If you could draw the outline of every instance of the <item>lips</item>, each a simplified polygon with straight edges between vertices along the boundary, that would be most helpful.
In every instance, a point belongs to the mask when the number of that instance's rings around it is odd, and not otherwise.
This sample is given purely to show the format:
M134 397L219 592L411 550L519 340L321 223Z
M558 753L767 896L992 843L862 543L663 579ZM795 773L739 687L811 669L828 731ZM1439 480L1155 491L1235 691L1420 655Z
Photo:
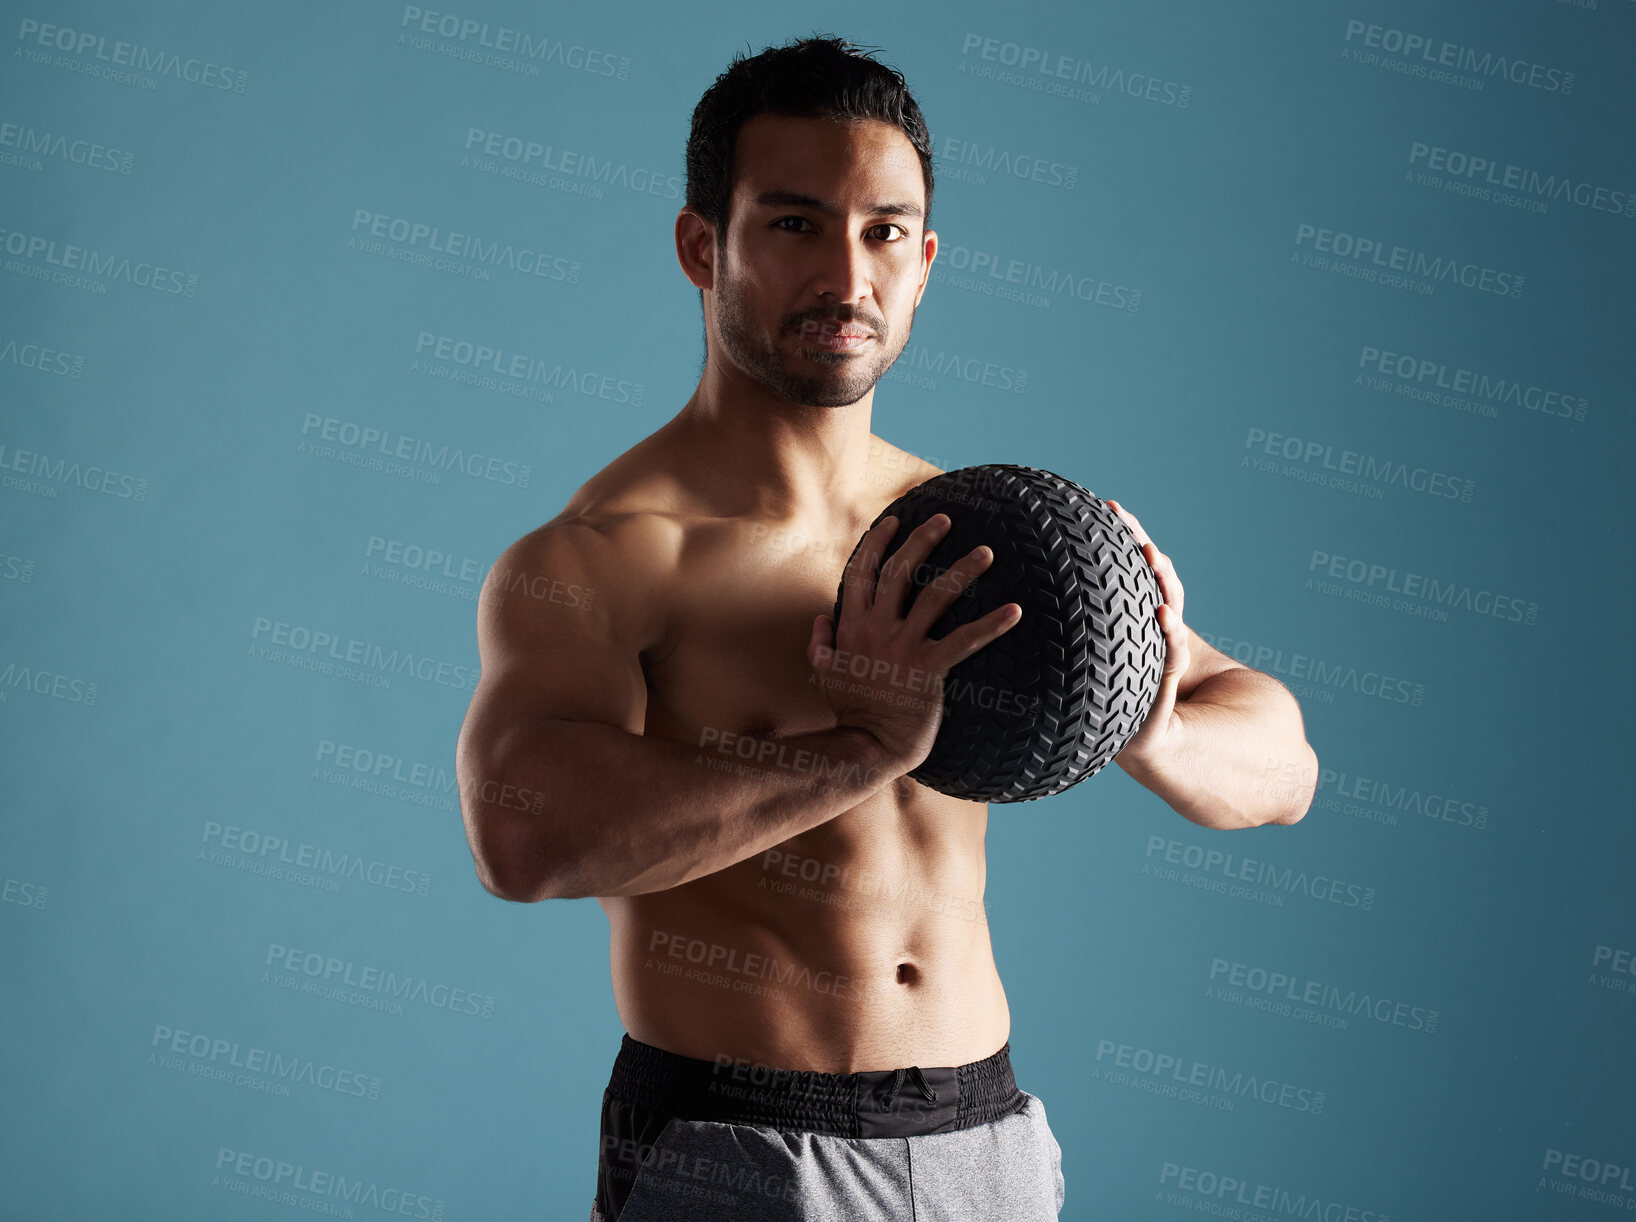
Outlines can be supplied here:
M873 333L869 329L853 324L820 323L817 329L821 334L852 338L862 338L871 337Z
M797 334L805 341L822 347L844 349L856 347L873 338L874 334L870 329L854 322L840 323L833 320L806 320L798 327Z

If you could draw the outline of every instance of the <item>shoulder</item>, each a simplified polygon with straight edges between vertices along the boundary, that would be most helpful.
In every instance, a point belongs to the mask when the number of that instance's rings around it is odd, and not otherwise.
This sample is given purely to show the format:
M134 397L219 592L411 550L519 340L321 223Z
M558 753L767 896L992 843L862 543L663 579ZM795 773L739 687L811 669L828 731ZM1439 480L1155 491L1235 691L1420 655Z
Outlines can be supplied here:
M484 584L483 596L496 618L522 617L536 621L542 613L569 610L588 613L609 635L628 643L639 652L660 646L666 636L665 592L683 550L686 534L681 516L611 483L592 481L578 490L558 514L512 542L496 559Z
M937 475L945 473L944 469L928 458L894 445L871 433L869 458L872 483L888 492L888 502Z

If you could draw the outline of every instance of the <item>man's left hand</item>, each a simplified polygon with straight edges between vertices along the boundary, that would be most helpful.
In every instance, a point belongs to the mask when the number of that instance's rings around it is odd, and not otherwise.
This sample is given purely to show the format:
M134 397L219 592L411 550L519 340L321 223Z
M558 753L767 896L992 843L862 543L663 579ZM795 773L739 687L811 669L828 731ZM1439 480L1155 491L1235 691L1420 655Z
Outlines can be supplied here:
M1161 600L1155 612L1166 643L1166 658L1159 691L1142 726L1115 757L1123 766L1140 767L1144 762L1162 759L1174 751L1185 729L1177 712L1177 696L1181 679L1190 662L1189 640L1182 618L1184 590L1171 559L1159 550L1134 516L1114 500L1106 499L1104 503L1116 511L1135 536L1159 583Z

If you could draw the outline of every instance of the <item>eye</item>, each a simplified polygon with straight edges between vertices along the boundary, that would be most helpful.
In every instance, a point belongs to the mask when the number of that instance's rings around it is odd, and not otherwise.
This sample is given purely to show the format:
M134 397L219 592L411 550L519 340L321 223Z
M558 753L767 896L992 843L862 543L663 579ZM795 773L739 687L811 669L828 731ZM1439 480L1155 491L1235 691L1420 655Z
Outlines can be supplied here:
M867 232L876 235L876 239L890 244L901 241L909 236L909 232L905 227L892 223L881 223L870 228ZM797 226L810 226L810 222L804 217L796 215L789 215L776 218L770 226L788 232L802 232L797 228L789 227L785 222L792 222ZM897 231L894 236L891 231Z

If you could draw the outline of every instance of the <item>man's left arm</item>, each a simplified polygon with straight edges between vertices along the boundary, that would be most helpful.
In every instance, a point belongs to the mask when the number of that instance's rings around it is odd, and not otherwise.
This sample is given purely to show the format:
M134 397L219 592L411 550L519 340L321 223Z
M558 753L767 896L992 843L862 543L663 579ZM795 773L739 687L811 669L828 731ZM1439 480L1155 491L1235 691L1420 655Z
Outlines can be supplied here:
M1272 676L1242 665L1210 646L1182 621L1184 591L1171 560L1154 545L1135 517L1113 500L1107 501L1134 533L1159 581L1162 601L1156 612L1166 643L1167 657L1160 689L1141 728L1114 758L1126 772L1190 821L1213 829L1238 829L1271 823L1294 824L1307 812L1315 792L1319 768L1315 752L1307 742L1299 704L1285 686Z

